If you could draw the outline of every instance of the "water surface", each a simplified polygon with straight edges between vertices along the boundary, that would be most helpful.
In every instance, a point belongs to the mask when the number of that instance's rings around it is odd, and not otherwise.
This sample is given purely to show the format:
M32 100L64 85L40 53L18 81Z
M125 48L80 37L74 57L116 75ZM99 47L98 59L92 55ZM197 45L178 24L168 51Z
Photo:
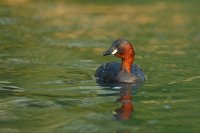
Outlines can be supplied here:
M150 2L140 1L127 1L127 3L97 1L88 3L76 1L54 1L50 0L46 1L16 0L5 0L0 3L0 132L8 133L45 132L51 133L72 132L89 133L87 132L99 133L122 132L177 133L196 133L200 130L199 126L200 118L199 96L200 66L199 59L200 61L200 34L199 1L171 1L165 2L157 0ZM133 43L136 53L136 59L135 63L140 65L149 79L132 95L131 101L134 109L131 113L131 117L127 120L118 120L115 116L116 110L122 106L122 103L116 102L121 96L119 87L112 89L108 87L104 87L97 85L93 75L97 67L105 62L112 61L120 61L114 57L102 57L101 53L110 46L113 41L120 37L125 37Z

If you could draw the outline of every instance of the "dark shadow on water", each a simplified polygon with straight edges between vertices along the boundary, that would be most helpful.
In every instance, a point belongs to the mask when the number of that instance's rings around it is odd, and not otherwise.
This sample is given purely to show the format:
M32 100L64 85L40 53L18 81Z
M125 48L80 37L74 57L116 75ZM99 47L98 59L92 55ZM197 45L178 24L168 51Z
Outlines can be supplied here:
M132 102L133 98L133 94L135 94L137 90L138 89L142 86L143 82L129 83L107 83L96 80L97 84L103 88L101 89L116 91L116 93L108 94L101 94L98 96L109 96L118 95L120 92L120 97L115 101L121 103L121 106L113 111L113 115L116 120L129 120L131 118L132 114L134 111L134 106Z

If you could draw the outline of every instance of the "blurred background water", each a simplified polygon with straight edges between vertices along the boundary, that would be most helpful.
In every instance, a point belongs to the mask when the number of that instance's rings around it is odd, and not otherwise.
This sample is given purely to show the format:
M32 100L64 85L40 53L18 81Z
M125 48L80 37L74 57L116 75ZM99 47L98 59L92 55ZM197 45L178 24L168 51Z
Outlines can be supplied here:
M0 0L0 132L5 133L20 133L35 132L42 133L46 132L51 133L69 133L74 132L79 133L109 133L114 132L118 133L141 132L158 133L162 132L181 133L199 133L200 113L199 99L200 89L199 83L200 79L200 26L199 7L200 1L196 0L187 1L171 0L166 1L156 0L150 1L140 0L129 0L123 1L116 0L106 1L56 0L58 1L48 0L43 1L35 0ZM112 42L120 37L124 37L133 42L136 53L135 63L140 65L149 79L132 96L132 103L134 110L129 120L115 120L113 111L121 107L121 103L115 101L121 97L120 90L116 88L111 89L97 85L93 76L97 67L104 62L113 61L119 61L119 59L112 57L102 57L101 53L112 44Z

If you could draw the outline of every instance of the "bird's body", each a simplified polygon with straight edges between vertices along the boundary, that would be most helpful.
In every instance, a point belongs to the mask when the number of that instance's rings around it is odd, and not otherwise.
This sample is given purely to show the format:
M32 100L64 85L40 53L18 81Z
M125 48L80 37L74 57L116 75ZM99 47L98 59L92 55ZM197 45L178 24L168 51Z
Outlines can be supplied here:
M96 71L95 77L97 77L97 81L98 80L102 82L118 82L123 83L121 82L128 83L133 83L139 81L144 81L145 77L145 76L141 69L138 65L133 64L131 68L131 72L129 73L126 71L120 71L121 65L120 63L116 62L108 62L110 63L106 63L100 66Z

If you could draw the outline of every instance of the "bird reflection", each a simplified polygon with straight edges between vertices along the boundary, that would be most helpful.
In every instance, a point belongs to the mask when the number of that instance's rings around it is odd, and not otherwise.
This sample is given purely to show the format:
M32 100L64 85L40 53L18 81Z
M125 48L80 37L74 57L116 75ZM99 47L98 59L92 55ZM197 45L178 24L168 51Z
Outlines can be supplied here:
M116 99L118 100L116 101L121 103L121 107L116 109L117 110L113 111L114 117L119 120L127 120L131 118L132 114L132 113L134 110L134 106L132 102L132 93L131 88L121 88L120 91L120 98Z
M135 93L137 89L141 87L142 83L143 82L129 83L107 83L101 82L97 80L96 79L97 84L101 86L103 89L107 89L115 91L119 91L120 93L120 97L115 101L121 103L121 106L113 111L113 115L116 120L129 120L131 118L132 114L134 111L134 106L132 102L133 98L133 94ZM104 96L106 95L102 95L100 96ZM109 95L111 94L106 94Z

